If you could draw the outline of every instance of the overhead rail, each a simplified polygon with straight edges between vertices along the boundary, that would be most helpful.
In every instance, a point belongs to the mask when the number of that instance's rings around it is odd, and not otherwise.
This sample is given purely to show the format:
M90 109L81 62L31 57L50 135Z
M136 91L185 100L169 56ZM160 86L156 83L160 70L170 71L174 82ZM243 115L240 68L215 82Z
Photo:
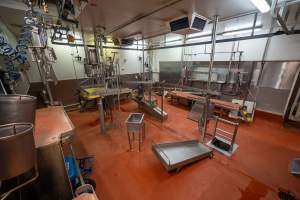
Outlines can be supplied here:
M257 35L251 36L246 36L233 38L223 39L217 40L216 43L222 43L236 41L248 40L253 39L266 38L276 36L283 35L286 33L282 31L279 31L274 33L268 34L270 33ZM145 49L145 51L149 51L161 49L165 49L182 47L193 46L209 44L211 44L211 41L203 41L205 42L200 42L184 44L169 46L161 47L149 48ZM133 48L123 47L119 47L103 46L103 48L111 49L130 50L135 50L142 51L142 49ZM79 46L83 46L83 44L73 44L65 42L52 42L52 44L60 45ZM293 35L300 34L300 29L298 30L296 30L292 33L289 35ZM86 45L89 47L96 47L93 45Z

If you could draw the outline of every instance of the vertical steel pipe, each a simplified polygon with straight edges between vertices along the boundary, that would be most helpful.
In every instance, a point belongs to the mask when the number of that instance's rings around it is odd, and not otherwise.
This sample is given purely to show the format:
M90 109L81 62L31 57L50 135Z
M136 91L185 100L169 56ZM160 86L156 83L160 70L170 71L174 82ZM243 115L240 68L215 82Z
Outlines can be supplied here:
M86 44L84 31L82 28L81 32L84 49L85 55L85 57L86 58L88 65L90 62L88 54L88 48Z
M210 58L209 71L208 81L207 88L208 92L210 90L211 82L212 70L214 62L215 51L216 41L217 24L218 22L219 16L215 16L214 23L213 22L212 38L212 42Z
M205 138L207 130L207 124L208 110L210 102L210 94L211 82L212 70L214 62L215 51L216 39L217 25L219 18L220 17L216 15L213 23L212 36L212 43L210 57L209 71L207 87L206 102L205 111L203 117L204 115L204 126L202 132L202 137L201 139L203 144L205 142Z
M144 52L144 35L142 35L142 66L143 68L142 69L143 73L142 78L143 76L142 80L145 80L145 60L144 55L145 57Z
M165 87L161 86L162 90L161 103L161 114L162 118L161 121L163 124L164 118L164 101L163 103L164 99L164 88Z
M263 72L265 63L267 56L269 48L271 41L271 36L268 36L265 46L262 58L261 65L261 69L259 73L257 83L256 82L256 87L258 87L258 90L256 96L257 97L259 90L259 84L260 84ZM276 23L276 19L274 17L271 22L271 25L269 31L269 35L273 33L274 27Z
M251 36L254 36L255 29L258 15L258 13L255 13L254 18L253 25L252 29Z

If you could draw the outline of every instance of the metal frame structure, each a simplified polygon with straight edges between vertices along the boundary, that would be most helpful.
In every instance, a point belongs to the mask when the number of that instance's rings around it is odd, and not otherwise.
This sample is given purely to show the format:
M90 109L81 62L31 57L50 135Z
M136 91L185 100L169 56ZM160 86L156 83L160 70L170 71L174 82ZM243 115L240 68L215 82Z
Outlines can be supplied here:
M213 139L215 139L217 137L221 138L220 137L230 144L229 152L232 152L234 147L236 137L239 125L239 123L232 122L228 120L223 119L219 117L216 117L215 127L214 130ZM219 121L224 123L227 124L234 126L234 130L233 133L231 133L218 127Z

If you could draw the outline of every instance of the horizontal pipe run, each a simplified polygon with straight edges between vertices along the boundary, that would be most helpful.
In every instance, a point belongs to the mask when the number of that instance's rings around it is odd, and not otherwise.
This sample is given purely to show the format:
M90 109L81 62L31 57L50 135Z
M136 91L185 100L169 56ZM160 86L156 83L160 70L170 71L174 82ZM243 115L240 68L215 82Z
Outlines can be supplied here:
M263 34L251 36L247 36L243 37L232 38L217 40L216 43L220 43L236 41L248 40L253 39L266 38L274 36L282 35L286 33L282 31L279 31L279 32L268 34ZM148 50L155 50L162 49L175 48L180 47L195 46L200 45L211 44L211 41L207 41L203 42L193 43L177 45L164 47L152 48L145 49ZM291 35L296 34L300 34L300 30L295 30L294 33L290 34Z
M284 35L285 33L286 32L280 31L279 32L268 34L262 34L258 35L241 37L225 39L217 40L216 43L220 43L236 41L248 40L253 39L266 38L274 36ZM151 48L145 49L145 51L157 50L161 49L165 49L181 47L194 46L200 45L211 44L211 41L204 41L206 42L202 42L185 44L170 46L163 47ZM135 50L142 51L142 49L131 48L121 47L115 47L103 46L103 48L111 49L126 50ZM83 44L72 44L66 43L52 42L52 44L60 45L77 46L83 46ZM300 34L300 30L295 30L294 32L289 35ZM93 45L86 45L89 47L96 47Z

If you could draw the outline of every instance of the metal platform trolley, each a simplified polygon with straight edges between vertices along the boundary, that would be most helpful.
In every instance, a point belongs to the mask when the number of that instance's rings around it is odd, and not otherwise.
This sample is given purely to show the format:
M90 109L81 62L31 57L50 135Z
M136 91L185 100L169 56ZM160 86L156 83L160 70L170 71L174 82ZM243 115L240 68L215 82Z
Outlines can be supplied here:
M132 144L135 140L135 135L137 132L138 136L139 151L141 151L141 144L145 139L145 131L144 114L142 113L130 113L126 121L127 131L128 139L130 150L131 152L132 148Z
M178 172L184 166L202 159L207 158L212 158L213 156L213 151L208 148L197 140L186 140L188 141L171 142L167 143L153 144L152 146L152 150L162 163L168 172L175 170Z
M152 150L162 163L168 172L175 170L178 171L184 166L195 162L205 158L212 158L213 154L212 150L207 147L203 144L196 140L187 140L185 141L171 142L167 143L153 144L152 146ZM191 112L188 117L188 118L193 120L198 121L199 132L203 131L204 121L205 120L207 121L211 119L213 114L213 107L209 105L209 108L212 107L208 112L206 108L207 104L204 102L197 101Z

